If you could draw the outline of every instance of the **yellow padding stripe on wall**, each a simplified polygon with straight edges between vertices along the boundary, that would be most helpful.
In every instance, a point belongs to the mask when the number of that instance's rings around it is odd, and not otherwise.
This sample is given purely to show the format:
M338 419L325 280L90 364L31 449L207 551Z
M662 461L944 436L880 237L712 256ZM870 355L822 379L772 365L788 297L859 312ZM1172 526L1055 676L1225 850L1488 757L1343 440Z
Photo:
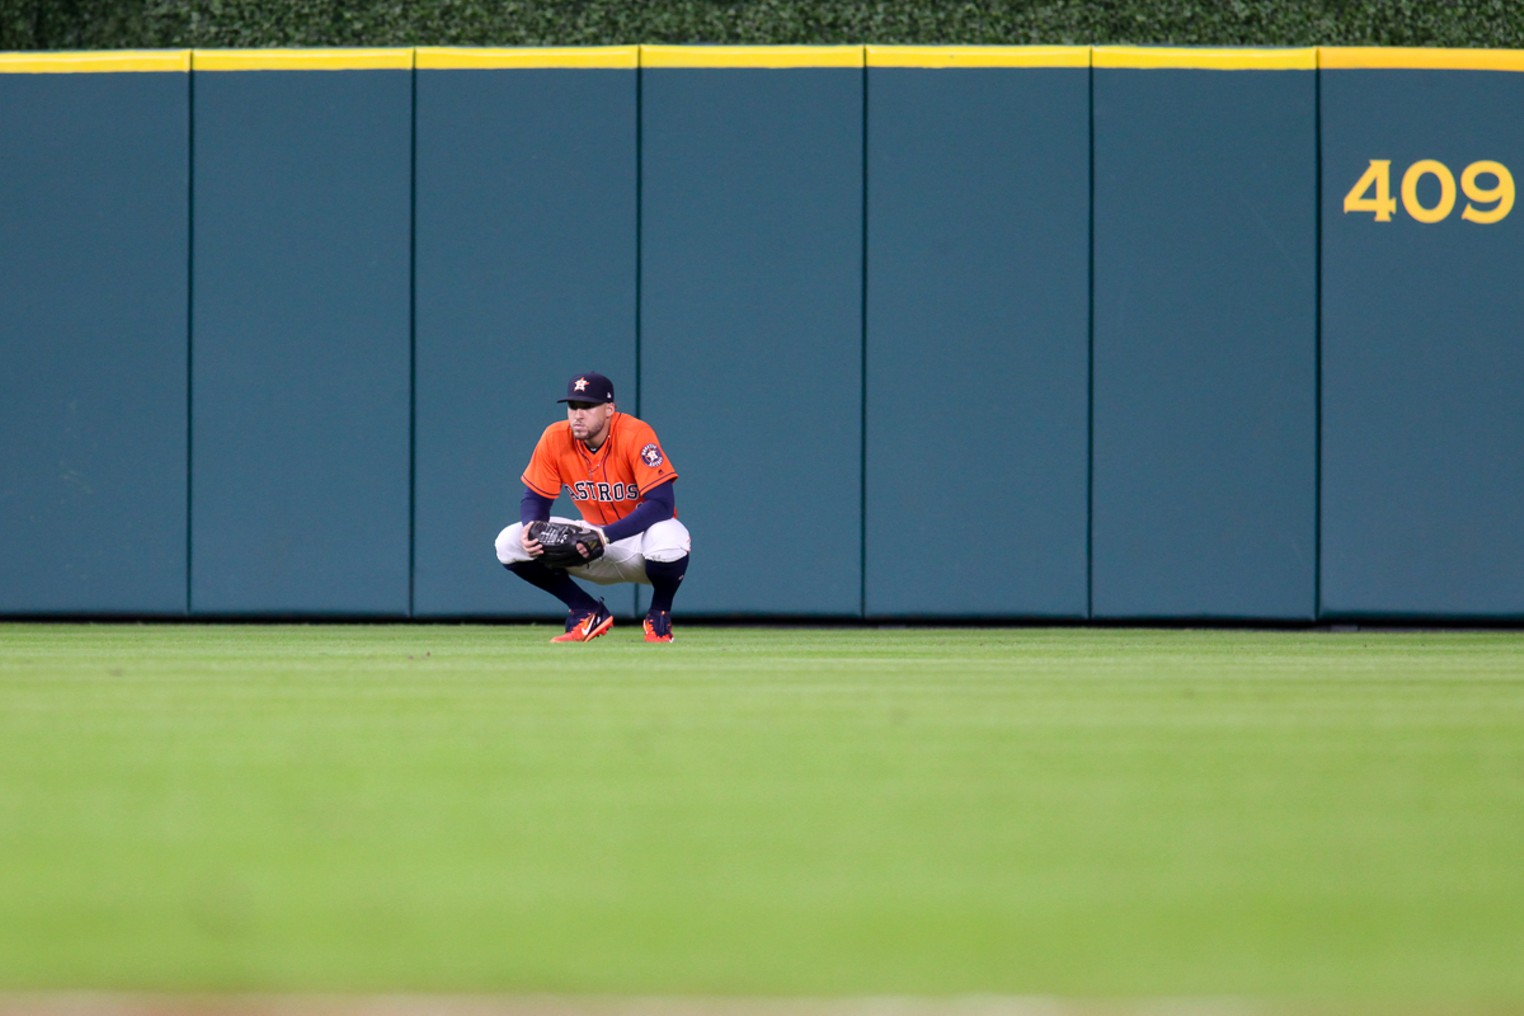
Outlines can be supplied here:
M893 46L868 45L866 49L866 64L870 67L942 68L1012 67L1051 67L1084 68L1091 66L1091 46Z
M1321 47L1320 64L1323 69L1402 69L1524 71L1524 50L1492 50L1350 47Z
M1094 47L1092 63L1095 68L1148 69L1263 70L1316 70L1318 50L1314 47L1279 49L1224 49L1157 47Z
M602 47L497 48L439 47L356 49L142 50L0 53L0 73L81 73L288 70L504 68L771 67L1037 67L1168 68L1232 70L1384 69L1524 71L1524 50L1442 49L1380 47L1319 47L1280 49L1214 49L1181 47L989 46L702 46L630 45Z
M192 55L192 70L199 71L323 70L387 69L412 70L415 50L408 48L379 48L375 49L303 49L193 50Z
M0 73L94 73L117 72L187 72L191 68L191 50L139 51L118 50L92 52L0 53Z
M519 48L422 47L416 49L416 68L423 69L526 69L549 68L636 69L640 66L640 46L630 45L605 47Z
M641 66L648 68L766 68L863 67L864 46L687 46L641 45Z

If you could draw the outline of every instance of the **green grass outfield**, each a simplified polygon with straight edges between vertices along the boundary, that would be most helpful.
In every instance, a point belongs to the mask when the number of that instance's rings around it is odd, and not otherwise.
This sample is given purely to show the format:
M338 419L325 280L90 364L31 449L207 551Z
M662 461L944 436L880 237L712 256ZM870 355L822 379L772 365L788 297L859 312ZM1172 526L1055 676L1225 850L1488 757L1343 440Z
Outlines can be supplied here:
M646 646L628 623L588 646L549 646L550 626L249 626L0 624L0 993L63 990L849 997L1006 995L1072 998L1237 998L1524 1007L1524 633L1058 629L832 629L680 627L674 646Z

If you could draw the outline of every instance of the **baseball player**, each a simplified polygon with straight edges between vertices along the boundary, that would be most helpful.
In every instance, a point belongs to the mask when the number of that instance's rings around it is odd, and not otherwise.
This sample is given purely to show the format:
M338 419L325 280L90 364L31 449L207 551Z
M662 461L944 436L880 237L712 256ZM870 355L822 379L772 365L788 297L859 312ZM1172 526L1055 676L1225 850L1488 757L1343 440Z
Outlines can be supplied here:
M567 420L551 424L542 434L521 477L526 489L521 502L521 521L500 531L495 542L498 561L519 577L559 598L569 608L564 631L552 643L588 642L612 629L612 613L574 581L574 577L600 584L635 582L652 586L651 604L643 624L645 642L672 643L672 602L689 563L690 533L676 517L674 490L677 474L650 425L617 409L612 382L592 371L572 377L560 402L567 405ZM553 501L564 487L581 513L582 521L549 517Z

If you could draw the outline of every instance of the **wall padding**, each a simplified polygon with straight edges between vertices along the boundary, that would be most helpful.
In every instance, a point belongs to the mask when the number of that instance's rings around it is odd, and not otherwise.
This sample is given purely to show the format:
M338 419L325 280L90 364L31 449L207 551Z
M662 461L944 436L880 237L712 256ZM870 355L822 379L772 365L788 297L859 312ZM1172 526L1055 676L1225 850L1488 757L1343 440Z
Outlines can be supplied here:
M0 613L180 616L186 612L188 147L189 75L183 72L106 73L0 73L0 343L5 367L0 372Z
M1316 77L1312 71L1096 67L1094 74L1094 246L1092 607L1095 618L1192 617L1306 619L1314 618L1316 581L1317 371Z
M196 71L194 108L191 608L196 615L329 614L400 617L409 614L410 528L412 75L404 70Z

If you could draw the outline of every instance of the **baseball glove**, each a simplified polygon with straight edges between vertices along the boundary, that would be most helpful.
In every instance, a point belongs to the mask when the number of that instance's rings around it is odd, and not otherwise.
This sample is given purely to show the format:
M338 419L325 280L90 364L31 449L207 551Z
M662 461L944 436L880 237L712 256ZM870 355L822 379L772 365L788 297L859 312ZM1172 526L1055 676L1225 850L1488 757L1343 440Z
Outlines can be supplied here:
M590 527L572 523L537 521L530 523L529 536L541 544L544 553L538 558L546 567L561 568L587 564L603 555L605 547L604 541L600 533ZM579 544L586 549L585 557L578 549Z

